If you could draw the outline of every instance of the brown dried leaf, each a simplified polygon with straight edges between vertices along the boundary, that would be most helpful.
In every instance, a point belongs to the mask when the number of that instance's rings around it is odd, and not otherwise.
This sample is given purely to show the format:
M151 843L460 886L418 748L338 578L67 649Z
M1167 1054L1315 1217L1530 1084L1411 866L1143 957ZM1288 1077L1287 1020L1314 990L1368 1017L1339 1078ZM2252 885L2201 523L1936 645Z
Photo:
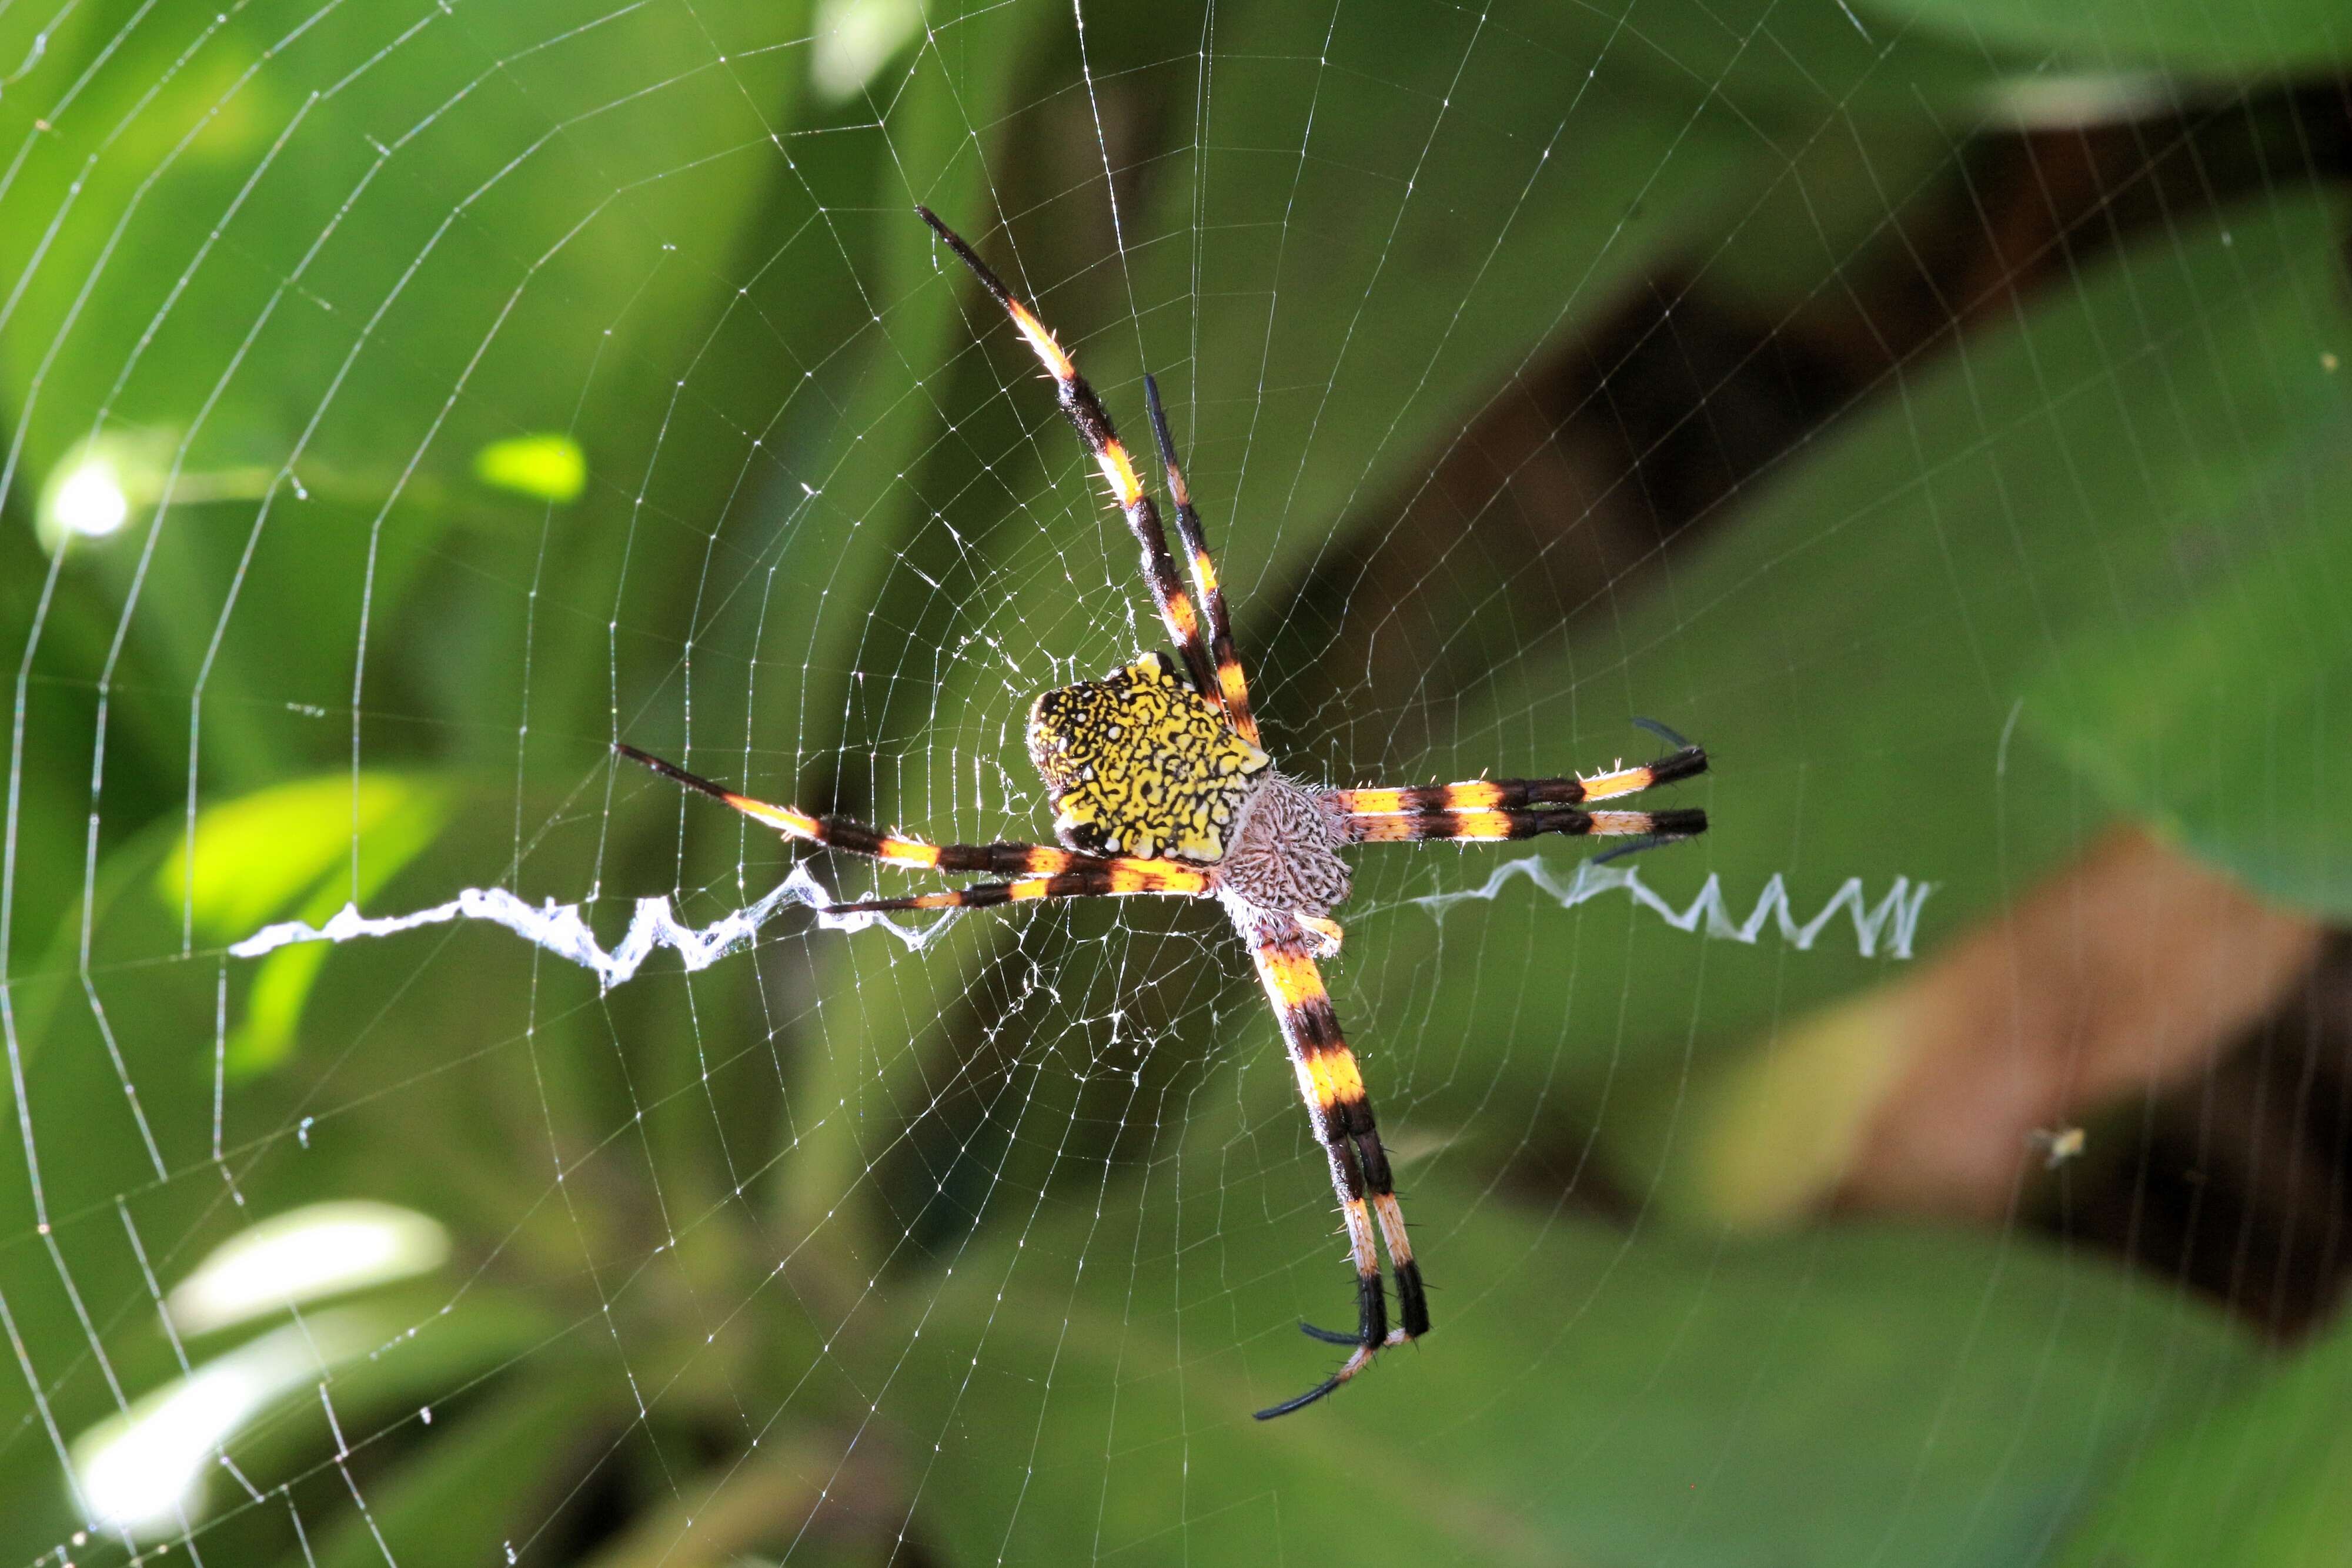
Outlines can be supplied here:
M2133 827L2108 833L2087 855L1913 977L1864 999L1875 1036L1901 1052L1892 1082L1863 1118L1839 1187L1842 1200L1859 1207L1976 1217L1999 1215L2009 1206L2038 1130L2064 1128L2082 1113L2125 1094L2158 1090L2193 1074L2238 1035L2273 1011L2316 957L2323 928L2309 916L2261 904L2234 881Z

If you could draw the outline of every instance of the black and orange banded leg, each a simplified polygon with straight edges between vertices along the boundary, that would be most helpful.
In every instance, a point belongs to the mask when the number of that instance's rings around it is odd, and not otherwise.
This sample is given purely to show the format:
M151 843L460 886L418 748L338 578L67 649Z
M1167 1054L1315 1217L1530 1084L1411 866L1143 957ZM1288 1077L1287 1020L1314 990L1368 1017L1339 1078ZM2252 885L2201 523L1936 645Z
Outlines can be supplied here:
M1331 1001L1304 936L1254 940L1253 956L1269 1001L1278 1018L1301 1093L1328 1157L1347 1231L1359 1291L1359 1324L1353 1335L1301 1325L1312 1338L1354 1347L1347 1360L1332 1375L1302 1395L1256 1413L1261 1421L1286 1415L1325 1397L1362 1371L1381 1349L1421 1337L1431 1327L1426 1299L1360 1069L1341 1033ZM1391 1328L1378 1254L1384 1244L1397 1288L1399 1322Z
M614 743L616 751L683 786L719 800L739 812L792 838L908 868L1012 876L1048 877L1070 873L1117 870L1126 862L1055 847L1019 842L983 844L936 844L885 831L838 816L813 814L744 796L684 768L624 743Z
M1506 810L1550 806L1573 806L1641 791L1706 773L1708 762L1703 748L1687 745L1673 754L1641 767L1616 770L1589 778L1481 780L1429 787L1345 789L1329 790L1328 800L1341 814L1353 816L1414 815L1434 812Z
M926 207L917 206L918 214L964 263L1009 315L1056 384L1060 406L1101 470L1140 549L1144 573L1163 622L1177 643L1194 686L1207 701L1221 704L1220 693L1196 608L1183 586L1155 504L1146 491L1102 402L1048 330L964 241Z
M1154 378L1147 373L1144 380L1148 406L1174 509L1179 540L1187 553L1207 623L1209 652L1218 684L1217 695L1235 729L1255 744L1261 737L1251 706L1247 683L1233 639L1228 609L1197 510L1193 507Z
M1104 862L1050 875L1009 882L986 883L943 892L828 905L823 913L835 915L991 907L1019 901L1102 896L1161 895L1200 896L1211 890L1208 874L1174 866L1160 861L1112 856Z
M1583 810L1564 808L1549 810L1492 809L1429 811L1412 815L1359 815L1343 818L1342 831L1350 842L1463 841L1508 841L1547 834L1575 836L1643 836L1664 840L1686 839L1706 831L1707 818L1704 809L1680 809L1659 811Z

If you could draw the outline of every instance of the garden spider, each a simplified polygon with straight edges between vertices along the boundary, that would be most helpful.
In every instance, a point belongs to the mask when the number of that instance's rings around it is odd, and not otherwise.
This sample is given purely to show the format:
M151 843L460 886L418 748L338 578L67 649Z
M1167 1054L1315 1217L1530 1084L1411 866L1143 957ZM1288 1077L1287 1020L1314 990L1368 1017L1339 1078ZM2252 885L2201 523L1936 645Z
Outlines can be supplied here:
M835 905L835 913L961 909L1033 899L1154 894L1217 899L1249 950L1281 1030L1340 1204L1358 1281L1359 1326L1352 1334L1300 1325L1312 1338L1353 1347L1343 1365L1309 1391L1256 1414L1265 1420L1310 1406L1358 1375L1381 1349L1418 1338L1430 1328L1425 1294L1358 1064L1343 1038L1316 961L1339 950L1342 933L1329 914L1350 892L1341 850L1360 842L1518 840L1540 834L1644 835L1655 842L1704 831L1704 810L1586 810L1588 803L1697 775L1707 768L1703 749L1687 744L1651 765L1583 778L1477 781L1424 788L1332 789L1285 777L1262 747L1217 577L1181 469L1154 381L1145 376L1147 402L1200 606L1181 583L1157 510L1097 396L1051 334L962 239L925 207L916 210L1003 307L1056 382L1060 404L1103 474L1140 548L1143 571L1183 666L1153 651L1102 678L1047 691L1034 702L1026 743L1055 807L1056 848L1027 843L934 844L748 798L624 744L619 752L790 837L905 867L1003 877L956 890ZM1401 1322L1390 1329L1375 1233L1394 1273Z

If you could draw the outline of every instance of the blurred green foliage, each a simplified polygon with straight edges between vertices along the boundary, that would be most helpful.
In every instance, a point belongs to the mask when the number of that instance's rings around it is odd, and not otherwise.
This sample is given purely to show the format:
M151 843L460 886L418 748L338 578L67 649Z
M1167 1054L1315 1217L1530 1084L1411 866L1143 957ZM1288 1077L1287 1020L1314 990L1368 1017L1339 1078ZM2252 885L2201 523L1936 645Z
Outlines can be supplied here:
M616 735L786 796L976 839L1038 831L1018 734L1027 692L1150 637L1130 558L1019 350L908 212L930 204L1026 288L1134 431L1147 365L1163 382L1252 646L1271 738L1305 769L1407 778L1591 766L1656 714L1710 745L1712 834L1642 871L1679 904L1717 873L1736 906L1779 870L1809 911L1849 875L1936 882L1928 945L2001 904L2118 818L2143 821L2286 903L2352 910L2347 374L2343 193L2304 175L2155 223L1932 337L1675 546L1549 614L1507 597L1528 563L1455 550L1444 572L1508 653L1451 685L1372 690L1318 608L1334 570L1394 542L1393 507L1523 382L1639 297L1694 289L1785 320L1906 246L1909 204L1969 179L1978 137L2067 93L2144 107L2152 73L2221 120L2352 52L2335 6L2284 5L2239 28L2210 5L1435 6L1411 0L1101 8L1034 3L933 9L849 99L812 77L825 20L795 5L237 6L215 18L89 0L47 19L0 9L0 59L39 62L2 95L0 615L16 676L0 981L26 1161L0 1160L0 1290L24 1379L0 1388L0 1519L28 1558L81 1527L55 1446L181 1371L154 1298L250 1214L364 1195L430 1212L462 1239L446 1277L379 1293L385 1348L240 1436L199 1546L224 1562L883 1561L904 1536L929 1561L1423 1561L1839 1564L2338 1561L2342 1448L2323 1432L2340 1344L2269 1370L2218 1308L2028 1236L1854 1228L1731 1242L1642 1208L1692 1075L1886 971L1849 949L1700 944L1610 901L1563 914L1522 884L1436 919L1409 898L1485 873L1452 851L1370 866L1336 983L1401 1156L1441 1331L1306 1418L1249 1422L1321 1364L1290 1324L1345 1304L1319 1164L1243 970L1201 911L1082 909L962 923L924 950L791 927L713 970L617 989L483 927L236 961L225 946L268 920L419 907L469 884L589 904L609 936L635 897L676 891L704 918L772 885L788 858L763 836L606 762ZM131 465L121 531L44 548L42 488L99 450ZM2168 1521L2276 1506L2279 1523L2185 1555ZM1633 1196L1627 1225L1564 1208L1584 1175ZM1590 1124L1575 1172L1523 1168Z

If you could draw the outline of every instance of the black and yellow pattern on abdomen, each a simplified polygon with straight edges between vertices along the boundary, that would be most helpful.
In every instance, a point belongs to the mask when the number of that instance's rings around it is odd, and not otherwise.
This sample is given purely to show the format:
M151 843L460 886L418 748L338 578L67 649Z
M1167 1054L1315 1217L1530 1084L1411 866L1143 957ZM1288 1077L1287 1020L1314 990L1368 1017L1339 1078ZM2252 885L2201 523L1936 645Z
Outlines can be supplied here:
M1031 756L1055 799L1057 832L1065 841L1092 852L1145 857L1170 856L1205 864L1223 859L1242 804L1270 761L1265 753L1236 733L1219 710L1181 681L1164 656L1153 653L1098 681L1084 682L1044 693L1032 709L1028 736Z

